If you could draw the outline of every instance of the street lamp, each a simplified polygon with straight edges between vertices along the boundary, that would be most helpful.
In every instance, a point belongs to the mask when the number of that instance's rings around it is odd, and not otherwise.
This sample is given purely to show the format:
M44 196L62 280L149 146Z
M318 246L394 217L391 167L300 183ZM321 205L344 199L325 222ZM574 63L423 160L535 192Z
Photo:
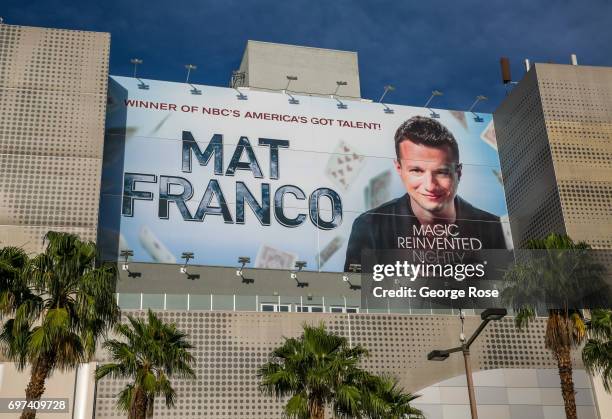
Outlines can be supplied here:
M462 310L460 310L461 329L460 338L461 346L444 350L433 350L427 355L427 359L431 361L444 361L453 353L461 351L463 353L470 405L471 415L472 419L478 419L476 403L474 391L469 349L471 345L490 321L495 321L500 320L507 315L507 310L503 308L490 308L485 310L481 314L482 322L470 338L466 340L464 332L464 315Z

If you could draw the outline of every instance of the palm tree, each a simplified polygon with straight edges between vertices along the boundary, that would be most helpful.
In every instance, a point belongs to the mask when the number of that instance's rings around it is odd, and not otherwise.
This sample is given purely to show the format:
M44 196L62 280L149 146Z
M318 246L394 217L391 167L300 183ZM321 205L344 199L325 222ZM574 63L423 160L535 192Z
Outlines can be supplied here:
M515 323L519 329L527 326L536 316L538 307L546 309L548 314L545 341L545 347L552 352L557 362L567 419L577 419L572 370L571 350L581 344L585 338L587 328L579 309L608 298L609 290L603 279L604 268L593 259L589 245L583 242L575 243L566 235L551 234L547 238L527 242L526 248L536 251L531 253L532 258L515 264L505 275L507 286L502 295L505 303L511 305L516 313ZM518 250L519 257L522 250Z
M367 413L367 417L374 419L402 419L406 418L415 419L420 419L424 417L421 411L411 406L410 403L419 396L407 393L400 387L396 378L388 375L372 376L368 383L362 388L362 401L363 411Z
M611 392L612 388L612 310L597 309L592 311L591 321L588 327L587 332L588 339L583 349L582 356L583 361L589 373L600 375L606 392Z
M152 416L155 396L163 396L167 407L174 406L176 395L169 379L176 377L181 378L196 378L191 366L195 360L188 350L193 347L186 339L187 335L176 328L176 324L169 324L162 321L149 309L146 321L127 315L129 324L118 324L115 328L116 333L122 337L124 341L112 340L105 342L104 346L110 353L114 362L102 365L96 370L96 379L100 379L108 375L115 378L127 378L132 381L118 394L118 408L127 413L129 419L144 419Z
M22 369L29 364L31 368L30 381L24 392L27 400L39 400L45 389L45 380L55 370L68 370L92 359L99 339L118 318L119 311L113 297L117 278L115 267L111 264L96 266L96 248L94 243L81 241L76 235L49 231L44 238L47 243L46 251L30 259L22 250L12 247L5 248L0 251L1 266L0 293L0 315L7 318L0 333L0 344L5 355ZM24 409L22 419L36 418L36 409Z
M285 406L286 417L300 419L324 419L326 407L331 408L335 415L342 417L368 417L377 418L388 417L384 413L408 411L408 402L415 398L410 395L403 395L397 386L385 387L386 381L372 375L359 367L359 363L368 353L366 349L360 346L350 347L346 338L327 332L322 324L318 326L303 325L303 334L298 338L286 338L282 345L272 351L269 362L259 368L260 390L266 394L281 397L290 397ZM368 398L366 393L383 390L389 391L376 397ZM412 413L420 413L417 409L412 409Z

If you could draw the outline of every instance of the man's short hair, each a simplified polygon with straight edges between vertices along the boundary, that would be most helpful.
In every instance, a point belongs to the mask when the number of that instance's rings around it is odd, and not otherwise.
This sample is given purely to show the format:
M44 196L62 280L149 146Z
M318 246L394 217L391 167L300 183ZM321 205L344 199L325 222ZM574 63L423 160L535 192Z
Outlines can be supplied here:
M400 162L400 143L404 141L410 141L416 144L421 144L430 147L439 148L448 147L452 152L456 162L459 162L459 153L458 144L452 133L438 121L427 117L416 116L407 120L400 125L395 134L395 148L397 159Z

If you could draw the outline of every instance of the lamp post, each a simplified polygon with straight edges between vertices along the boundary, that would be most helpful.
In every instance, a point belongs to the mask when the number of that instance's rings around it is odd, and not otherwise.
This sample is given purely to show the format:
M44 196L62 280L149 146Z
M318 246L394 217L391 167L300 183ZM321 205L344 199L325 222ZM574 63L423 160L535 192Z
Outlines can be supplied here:
M481 314L482 322L467 341L464 332L464 316L463 311L460 311L461 327L460 340L461 346L449 349L441 350L433 350L427 355L427 359L431 361L443 361L447 359L451 353L462 351L464 357L464 361L471 415L472 419L478 419L470 359L470 346L484 329L489 322L500 320L507 315L507 310L503 308L491 308L484 310Z

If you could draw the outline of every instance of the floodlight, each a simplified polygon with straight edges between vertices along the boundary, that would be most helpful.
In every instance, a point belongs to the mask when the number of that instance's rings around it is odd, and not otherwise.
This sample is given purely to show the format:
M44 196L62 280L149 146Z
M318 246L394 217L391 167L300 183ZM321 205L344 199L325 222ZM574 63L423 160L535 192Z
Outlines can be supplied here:
M474 116L474 121L477 122L483 122L483 118L482 118L475 113L473 111L474 107L481 101L489 100L486 96L482 95L477 95L479 96L476 96L475 100L468 110L468 112L471 112Z
M236 276L240 277L242 278L242 282L247 284L254 283L254 279L252 278L247 278L243 276L243 270L246 264L250 263L250 257L243 256L239 256L237 262L241 264L240 268L236 271Z
M440 115L434 111L430 108L429 107L430 102L432 101L434 97L438 96L442 96L443 94L441 91L437 90L433 90L430 97L429 98L423 107L428 108L431 112L430 117L435 119L436 118L440 118Z
M143 60L138 58L133 58L129 61L134 65L134 68L133 77L136 78L137 70L137 66L143 63Z
M488 308L481 313L481 319L484 320L493 321L500 320L507 315L507 309L503 308Z
M427 355L427 359L431 361L442 361L446 360L449 356L449 352L444 350L435 350L431 352Z
M189 79L190 73L192 70L196 70L197 68L197 66L192 64L187 64L184 66L187 70L186 82L184 83L188 83Z
M361 264L350 264L349 266L349 270L352 272L357 273L361 272Z
M347 275L343 275L342 278L343 281L345 282L349 282L349 277Z
M301 102L288 92L288 89L292 81L294 81L299 80L297 76L288 75L286 76L287 82L287 84L283 92L286 93L289 97L288 103L296 105L300 103Z
M346 86L348 83L345 81L336 81L336 85L337 85L335 90L332 96L334 96L336 95L338 91L341 86Z
M182 259L185 259L185 262L183 266L181 266L180 271L183 274L188 274L187 271L187 265L189 261L189 260L194 258L194 253L192 252L183 252L181 256Z
M286 74L287 84L284 90L288 90L289 86L290 85L292 81L297 81L298 79L298 77L297 76L287 75Z
M381 103L382 103L382 101L388 92L391 92L396 90L394 86L390 85L385 85L384 87L384 91L378 102Z
M134 254L133 250L129 249L124 249L120 251L120 256L126 259L122 265L122 270L125 271L129 271L129 269L128 258L133 256Z
M302 271L302 269L308 264L304 261L296 261L295 264L295 268L297 268L297 271L291 271L290 274L290 278L295 280L297 285L297 287L301 288L308 287L309 284L307 282L303 282L299 281L297 274L297 273Z

